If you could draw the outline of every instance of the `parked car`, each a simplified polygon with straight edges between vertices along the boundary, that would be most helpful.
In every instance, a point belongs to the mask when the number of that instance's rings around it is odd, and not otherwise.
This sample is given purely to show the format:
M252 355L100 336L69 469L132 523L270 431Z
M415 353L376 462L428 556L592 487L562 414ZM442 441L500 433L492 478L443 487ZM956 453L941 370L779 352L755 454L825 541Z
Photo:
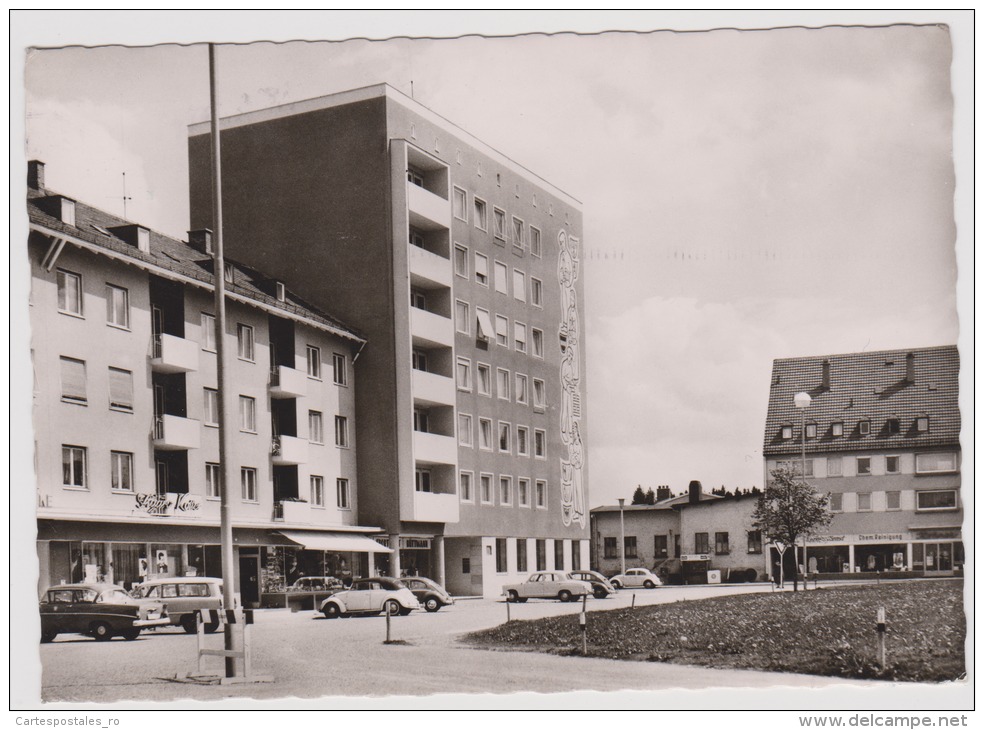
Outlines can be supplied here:
M616 588L609 580L599 573L591 570L580 570L569 573L573 579L587 582L591 584L593 596L597 599L602 599L615 592Z
M322 602L320 610L328 619L357 614L377 614L388 611L392 614L407 615L412 611L420 607L417 599L411 591L398 579L382 577L355 579L350 588L334 594Z
M632 568L627 570L623 573L615 576L610 579L611 584L617 589L625 587L643 587L649 589L655 588L662 585L661 579L647 568Z
M399 579L414 595L427 612L435 612L444 606L454 605L454 600L446 590L434 581L424 577L407 577Z
M331 576L306 576L296 580L288 589L287 596L287 607L293 611L297 611L309 607L313 610L317 610L319 605L328 597L345 589L341 580Z
M556 598L563 602L574 600L583 595L592 595L592 587L590 583L573 579L569 574L558 571L540 571L531 574L528 580L522 583L504 585L502 591L509 602L525 602L530 598Z
M41 624L41 643L52 642L59 633L77 633L90 636L99 641L106 641L119 634L127 640L135 640L145 627L167 625L169 621L165 606L159 601L140 603L130 596L122 586L103 583L79 583L54 586L47 590L39 605Z
M148 604L156 602L166 605L171 625L180 626L188 633L195 633L197 629L197 611L201 609L222 609L222 579L207 577L192 577L188 576L150 580L134 587L131 594L140 604ZM219 629L219 622L210 622L205 625L205 631L211 633Z

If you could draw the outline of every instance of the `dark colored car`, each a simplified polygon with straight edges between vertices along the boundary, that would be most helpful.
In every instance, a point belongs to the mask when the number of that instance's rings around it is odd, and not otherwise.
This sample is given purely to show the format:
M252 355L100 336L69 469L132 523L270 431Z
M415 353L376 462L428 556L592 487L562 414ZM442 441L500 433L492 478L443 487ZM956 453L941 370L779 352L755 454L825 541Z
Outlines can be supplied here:
M454 599L439 584L425 577L405 577L400 580L414 595L427 612L435 612L444 606L454 605Z
M39 605L41 624L41 642L50 643L59 633L76 633L91 636L98 641L106 641L119 634L127 640L135 640L145 627L166 625L170 623L165 607L159 602L140 604L127 593L122 586L98 583L81 583L55 586L48 589Z
M577 580L581 580L591 584L593 597L597 599L602 599L607 597L617 590L602 574L589 570L577 570L570 573L571 577Z

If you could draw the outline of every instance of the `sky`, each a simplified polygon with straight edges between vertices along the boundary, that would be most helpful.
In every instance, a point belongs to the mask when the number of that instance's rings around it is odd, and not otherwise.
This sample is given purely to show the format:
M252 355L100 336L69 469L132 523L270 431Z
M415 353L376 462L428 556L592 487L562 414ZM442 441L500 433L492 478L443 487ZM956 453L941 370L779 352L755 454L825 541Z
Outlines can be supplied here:
M951 36L943 25L697 31L702 28L763 28L764 15L705 14L683 20L673 14L649 14L619 27L617 14L596 27L688 28L693 31L374 41L263 43L218 48L220 114L230 115L386 81L415 99L583 202L590 506L613 503L636 489L666 484L679 493L694 478L707 488L762 486L762 440L772 360L776 358L949 344L958 342L955 194ZM25 59L25 158L44 160L48 187L121 215L126 172L127 217L181 239L188 229L187 125L209 119L207 48L203 45L31 50ZM357 38L329 15L314 15L302 31L284 36L269 16L254 17L241 37L217 30L214 38ZM89 36L67 23L47 46L120 39L105 31ZM523 31L577 28L586 17L554 18L552 24L524 16ZM162 19L156 38L186 39L174 30L180 16ZM416 17L404 34L427 36L427 18ZM499 26L485 15L472 24L493 36ZM844 22L844 18L813 13L811 25Z

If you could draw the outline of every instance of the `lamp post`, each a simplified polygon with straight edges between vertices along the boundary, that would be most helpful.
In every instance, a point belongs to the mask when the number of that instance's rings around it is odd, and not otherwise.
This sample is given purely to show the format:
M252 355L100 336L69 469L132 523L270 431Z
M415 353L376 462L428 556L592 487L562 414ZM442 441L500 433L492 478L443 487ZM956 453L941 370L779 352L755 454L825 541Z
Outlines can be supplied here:
M806 479L806 423L805 419L806 411L812 401L811 396L805 392L799 392L794 397L794 406L801 411L801 441L802 445L801 460L801 475L804 480ZM804 534L803 541L803 549L802 556L804 571L804 590L808 589L806 580L807 570L806 537ZM796 552L796 547L794 543L794 559Z
M624 498L620 498L618 499L620 511L620 539L621 541L619 554L621 559L621 574L624 576L626 570L625 559L625 540L624 517Z

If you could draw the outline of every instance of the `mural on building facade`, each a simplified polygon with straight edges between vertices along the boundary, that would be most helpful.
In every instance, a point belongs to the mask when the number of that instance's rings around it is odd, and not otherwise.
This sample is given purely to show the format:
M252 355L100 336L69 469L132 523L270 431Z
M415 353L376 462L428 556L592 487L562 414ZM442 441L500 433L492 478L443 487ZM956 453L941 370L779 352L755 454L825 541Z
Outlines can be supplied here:
M559 336L562 359L560 371L562 390L560 425L561 440L567 449L561 460L561 506L563 525L568 526L575 522L583 528L587 526L582 478L583 460L583 447L580 434L581 402L579 315L575 285L579 275L580 261L579 240L562 230L558 233L558 275L561 293L561 307L562 317L559 329Z

